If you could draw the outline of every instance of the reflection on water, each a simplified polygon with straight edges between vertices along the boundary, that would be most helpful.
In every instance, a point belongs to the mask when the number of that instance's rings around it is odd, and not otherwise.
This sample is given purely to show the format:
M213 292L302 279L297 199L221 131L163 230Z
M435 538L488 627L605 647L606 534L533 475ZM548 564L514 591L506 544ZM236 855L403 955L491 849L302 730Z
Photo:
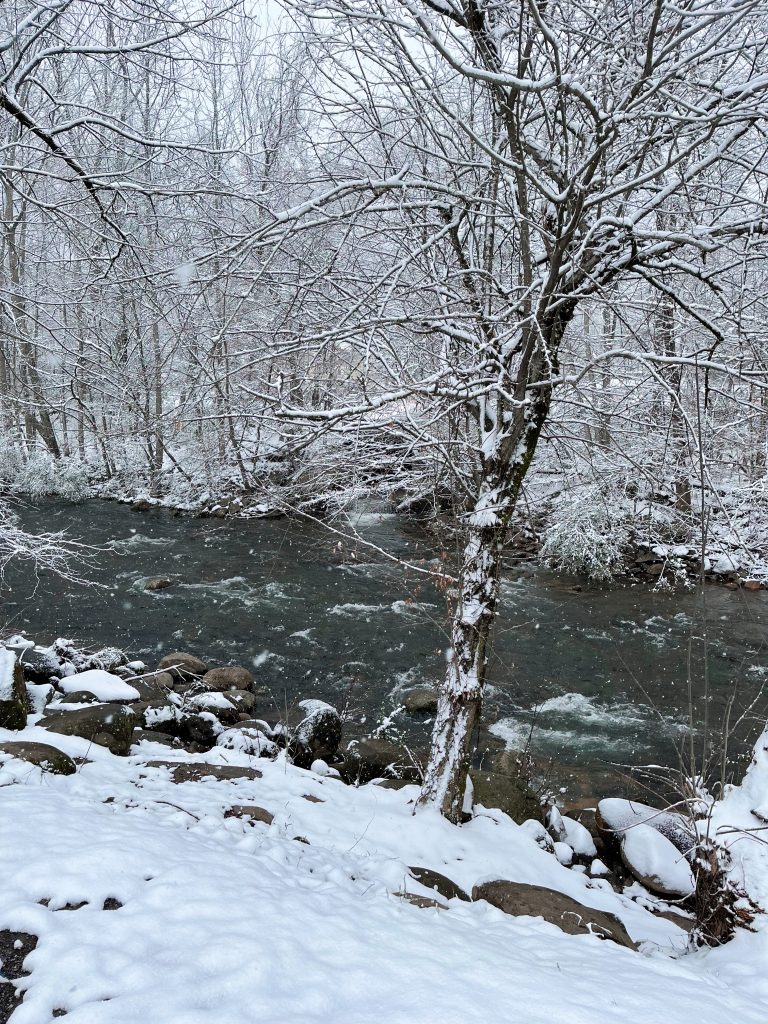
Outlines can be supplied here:
M439 680L444 663L446 602L425 577L390 562L365 545L341 542L318 525L294 522L197 520L158 510L143 514L107 501L73 505L50 501L21 512L28 529L65 529L73 536L102 548L93 576L105 589L88 589L45 576L37 584L26 569L10 569L2 589L2 626L25 631L46 641L64 634L91 646L114 642L152 665L167 650L186 648L213 662L249 664L280 706L311 695L350 706L369 726L394 708L404 687ZM595 768L599 763L673 763L692 705L700 734L705 715L716 731L732 696L737 712L757 700L748 724L754 725L766 707L759 694L768 681L767 596L709 588L703 594L655 594L646 587L587 587L532 568L502 583L502 603L490 660L489 720L495 735L516 748L531 735L535 753L562 763ZM356 523L366 539L404 559L431 559L429 541L392 516L367 513ZM168 589L147 592L143 585L154 575L173 581ZM429 723L395 719L407 732L428 734ZM732 748L744 752L748 729L744 727Z

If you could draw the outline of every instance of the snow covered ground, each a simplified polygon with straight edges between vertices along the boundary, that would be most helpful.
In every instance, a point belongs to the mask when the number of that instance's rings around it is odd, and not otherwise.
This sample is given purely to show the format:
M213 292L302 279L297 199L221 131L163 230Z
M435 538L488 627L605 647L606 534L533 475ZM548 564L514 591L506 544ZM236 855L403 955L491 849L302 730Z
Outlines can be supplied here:
M32 725L21 733L0 732L0 741L45 741L84 761L73 776L58 776L0 753L0 927L38 935L38 946L26 959L27 976L16 982L24 992L11 1024L42 1024L64 1011L70 1024L242 1024L253 1021L352 1024L446 1024L642 1022L765 1022L768 1011L768 931L764 922L720 949L684 954L685 934L677 926L561 865L504 815L480 808L471 822L459 828L430 813L411 814L415 788L348 787L331 777L220 748L194 756L145 742L127 759L84 740L56 735ZM484 902L449 901L447 909L419 908L394 895L403 891L433 896L408 874L408 865L435 868L469 891L480 879L503 878L548 886L618 915L641 948L637 953L591 935L570 936L540 919L508 916ZM154 758L256 767L261 778L174 783L169 768L144 765ZM768 768L764 763L744 790L734 791L721 813L750 824L756 794L767 792ZM768 899L768 857L760 843L742 842L747 883L757 898ZM224 815L233 805L258 805L275 815L271 824Z

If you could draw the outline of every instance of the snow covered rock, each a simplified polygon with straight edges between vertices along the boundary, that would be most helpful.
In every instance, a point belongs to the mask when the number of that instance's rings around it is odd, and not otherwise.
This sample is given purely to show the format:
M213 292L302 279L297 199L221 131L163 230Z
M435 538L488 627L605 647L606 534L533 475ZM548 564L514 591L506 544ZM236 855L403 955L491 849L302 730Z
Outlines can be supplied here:
M85 669L100 670L107 672L114 672L128 663L128 657L123 651L115 647L106 647L87 657Z
M637 948L621 921L613 914L583 905L571 897L559 892L540 886L501 880L493 880L476 885L472 892L472 900L485 900L505 913L516 916L540 917L571 935L592 934L602 939L608 939L630 949Z
M222 724L233 725L238 719L238 712L234 704L223 693L216 691L211 691L190 696L187 703L190 708L200 711L207 711L214 715Z
M54 678L58 678L61 674L61 667L59 659L51 648L33 647L22 651L19 656L23 669L24 677L27 681L35 683L47 683Z
M18 742L0 742L0 756L5 754L17 759L36 765L43 770L53 774L68 775L74 774L76 770L75 762L69 756L52 745L30 741Z
M574 851L568 843L564 842L554 842L554 853L558 861L563 865L567 867L573 863L574 859Z
M151 702L165 700L169 692L173 690L174 682L173 676L167 672L154 672L132 677L127 681L139 692L139 700Z
M554 853L554 843L551 837L542 823L534 819L528 819L519 826L527 833L528 833L540 848L550 853Z
M203 676L203 682L209 689L224 691L231 689L248 690L254 682L254 677L246 668L239 666L228 666L210 669Z
M692 824L681 814L674 812L661 810L635 801L615 798L610 798L599 801L596 816L596 824L598 833L610 851L617 852L623 835L627 829L643 824L650 826L665 837L683 854L688 854L695 845L697 838Z
M563 843L567 842L567 833L562 816L558 808L554 805L548 808L545 817L545 822L546 828L550 836L555 843Z
M310 768L313 761L319 758L331 762L337 754L342 735L342 720L337 710L329 705L317 701L317 706L311 706L309 712L296 728L288 745L288 752L294 764L303 768Z
M273 824L274 816L271 812L257 805L234 805L225 812L225 818L235 817L242 818L252 821L258 821L268 825Z
M86 691L93 694L100 701L134 701L140 699L140 693L135 687L107 671L99 669L93 669L82 672L76 673L62 680L59 684L59 688L67 695L80 691Z
M27 933L4 929L0 931L0 1021L8 1021L15 1008L21 1003L23 992L17 990L13 983L29 973L24 966L25 958L37 947L38 937Z
M589 831L584 825L572 818L562 815L561 821L565 831L565 841L572 849L576 857L590 860L595 857L597 852L593 838Z
M204 779L211 778L217 781L227 781L244 779L249 780L257 780L262 778L262 772L255 768L235 765L229 765L209 764L201 762L150 760L144 766L144 770L159 769L167 769L170 773L172 782L179 784L190 782L198 782Z
M459 886L448 877L434 870L423 867L409 867L409 873L419 884L435 892L446 900L456 898L462 901L470 901L470 896Z
M45 729L62 735L82 737L107 748L115 755L127 755L130 751L134 728L140 724L137 715L130 708L114 703L104 703L81 709L48 713L39 723Z
M622 860L632 876L650 891L662 896L673 897L684 897L690 895L695 887L694 877L690 866L684 855L659 831L647 824L639 824L625 830L620 844Z
M47 706L56 695L57 692L52 684L48 683L40 684L30 683L26 683L26 688L29 705L34 714L42 714Z
M217 746L258 757L276 757L278 753L278 746L272 741L258 728L238 728L224 731L218 737L216 741Z
M22 729L26 726L27 712L27 696L22 668L13 651L0 647L0 727L15 730Z

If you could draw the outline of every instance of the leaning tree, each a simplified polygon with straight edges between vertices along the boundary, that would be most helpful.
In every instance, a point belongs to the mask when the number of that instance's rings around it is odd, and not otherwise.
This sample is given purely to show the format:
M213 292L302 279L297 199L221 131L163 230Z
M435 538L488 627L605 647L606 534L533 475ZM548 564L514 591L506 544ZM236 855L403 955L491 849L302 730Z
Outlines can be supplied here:
M283 378L250 389L284 422L311 437L357 424L398 424L416 450L432 446L464 501L460 523L463 545L447 665L420 802L458 820L486 673L486 651L497 609L501 560L510 520L558 389L574 382L560 363L561 348L581 303L621 298L623 282L641 280L671 304L681 301L683 278L716 292L718 268L739 261L744 239L758 240L768 229L765 116L768 111L767 21L763 0L684 0L543 0L294 0L290 5L298 32L311 34L320 69L309 145L319 185L302 204L280 212L250 242L257 251L273 245L289 252L322 230L322 258L286 282L303 301L300 327L284 346L300 345L311 366L343 351L347 371L331 380L322 406L298 402ZM665 348L612 348L599 359L642 359L654 379L674 397L679 368L696 364L701 373L733 372L726 359L697 335L694 345L679 337Z

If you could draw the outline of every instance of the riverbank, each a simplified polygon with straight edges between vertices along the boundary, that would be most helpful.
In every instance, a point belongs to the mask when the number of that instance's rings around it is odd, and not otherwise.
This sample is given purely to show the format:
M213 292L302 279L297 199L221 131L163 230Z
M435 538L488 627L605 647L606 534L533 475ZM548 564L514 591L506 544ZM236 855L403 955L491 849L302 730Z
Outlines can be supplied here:
M567 815L517 824L506 814L476 799L468 804L465 824L454 827L431 812L412 813L417 788L401 778L394 789L382 776L345 782L334 767L335 717L314 701L300 721L270 735L238 716L239 725L219 720L237 711L237 693L259 700L242 667L209 667L180 652L151 674L113 649L89 655L62 645L27 656L25 687L40 707L46 686L59 694L13 729L0 728L0 849L5 881L0 898L0 952L7 981L0 985L0 1019L29 1024L65 1015L74 1024L124 1024L129 1020L162 1020L164 1024L289 1020L423 1024L509 1021L510 1005L526 1024L639 1020L646 1024L682 1024L700 1002L711 1020L763 1021L768 1002L764 965L768 939L764 917L718 949L690 949L684 899L657 896L637 881L616 882L581 830ZM759 827L768 773L763 745L746 783L713 808L708 819L732 849L732 871L754 900L768 901L768 861L763 845L744 838L748 829ZM212 746L190 727L186 741L173 733L186 713L219 730ZM301 768L302 749L316 741L326 755ZM100 716L102 731L83 735L88 714ZM124 730L138 710L152 729ZM233 731L251 744L232 742Z

